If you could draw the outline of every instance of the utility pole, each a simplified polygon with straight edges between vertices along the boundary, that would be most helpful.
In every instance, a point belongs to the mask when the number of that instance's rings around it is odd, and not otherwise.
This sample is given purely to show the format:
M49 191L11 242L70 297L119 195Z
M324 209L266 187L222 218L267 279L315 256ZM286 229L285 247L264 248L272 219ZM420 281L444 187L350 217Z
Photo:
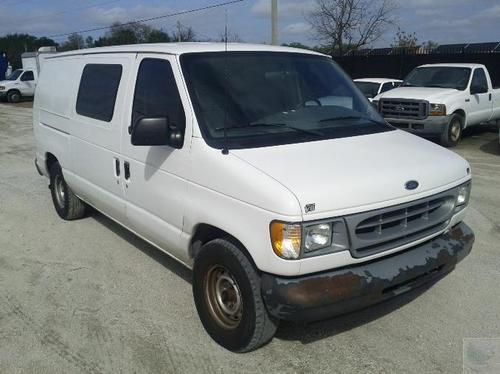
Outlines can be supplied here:
M182 30L182 25L179 20L177 23L178 35L178 42L182 42L182 34L181 36Z
M278 43L278 0L271 0L272 2L272 45L277 45Z

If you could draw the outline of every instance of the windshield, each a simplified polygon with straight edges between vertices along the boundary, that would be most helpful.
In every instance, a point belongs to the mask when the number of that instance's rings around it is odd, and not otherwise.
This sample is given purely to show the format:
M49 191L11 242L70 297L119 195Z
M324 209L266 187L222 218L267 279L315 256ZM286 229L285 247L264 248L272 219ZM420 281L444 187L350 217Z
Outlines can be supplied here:
M183 70L199 124L204 138L209 145L216 148L251 148L369 134L392 130L365 98L361 95L352 82L330 58L319 56L292 53L246 52L218 52L216 53L195 53L183 55L181 61Z
M18 69L13 71L10 76L6 77L6 80L10 81L14 81L18 79L21 74L22 74L23 70Z
M418 87L426 87L449 88L459 90L464 90L467 88L469 81L471 72L471 68L453 67L421 67L414 70L409 74L403 84L403 86Z
M379 83L357 81L353 83L357 84L356 85L367 98L373 98L377 96L380 85Z

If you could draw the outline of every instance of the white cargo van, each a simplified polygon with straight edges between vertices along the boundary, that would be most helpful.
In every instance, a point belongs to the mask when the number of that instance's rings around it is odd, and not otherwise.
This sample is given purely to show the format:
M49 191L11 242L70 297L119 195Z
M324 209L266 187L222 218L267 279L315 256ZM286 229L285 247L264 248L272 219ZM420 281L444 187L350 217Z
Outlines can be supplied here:
M437 279L448 272L471 251L475 234L463 223L471 186L471 172L467 161L448 150L386 124L374 108L330 57L307 51L282 47L242 44L225 44L188 43L112 47L63 53L48 59L41 75L34 103L34 129L37 147L36 164L39 172L49 178L54 207L62 219L71 220L83 217L87 206L92 206L193 270L193 293L200 319L212 338L227 349L242 352L254 349L272 339L280 320L303 321L322 319L371 305Z

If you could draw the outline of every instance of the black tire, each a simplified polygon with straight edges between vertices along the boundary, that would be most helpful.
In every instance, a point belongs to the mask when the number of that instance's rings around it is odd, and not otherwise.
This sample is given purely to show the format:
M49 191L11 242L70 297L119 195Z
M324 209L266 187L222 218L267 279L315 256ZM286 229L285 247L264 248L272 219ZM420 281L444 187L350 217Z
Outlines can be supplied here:
M7 101L10 103L19 103L21 100L21 95L19 91L14 90L7 93Z
M462 117L457 114L453 114L448 123L443 130L441 137L441 144L446 147L453 147L457 146L460 141L462 136L463 124L464 122Z
M84 217L86 210L86 204L75 195L67 184L64 179L61 168L58 162L54 162L50 168L50 187L53 203L56 211L61 218L65 220L74 220Z
M243 353L254 350L270 341L277 330L278 322L268 314L261 296L261 282L259 274L252 263L242 251L229 240L221 239L215 239L205 244L195 259L193 271L193 291L195 304L201 321L208 334L219 344L230 351ZM219 280L216 284L225 282L224 277L231 279L235 282L226 284L231 286L224 289L221 300L225 298L227 303L237 309L233 304L241 304L241 311L231 318L226 315L218 317L222 310L220 306L211 295L210 288L214 271L219 271ZM240 297L238 302L231 303L231 296L235 299L233 290L238 290ZM227 297L223 297L225 291Z

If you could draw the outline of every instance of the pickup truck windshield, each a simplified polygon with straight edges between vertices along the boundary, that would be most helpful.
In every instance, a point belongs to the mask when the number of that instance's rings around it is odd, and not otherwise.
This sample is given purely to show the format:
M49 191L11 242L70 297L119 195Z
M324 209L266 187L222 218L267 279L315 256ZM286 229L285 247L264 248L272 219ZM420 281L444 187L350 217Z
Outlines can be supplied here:
M445 88L449 88L463 91L467 88L470 78L471 72L471 68L453 67L422 67L414 69L406 78L402 86L405 87L424 87Z
M6 76L6 80L10 81L14 81L18 79L21 74L22 74L23 70L17 69L19 70L14 70L7 78Z
M353 83L331 59L327 57L294 53L272 52L187 53L181 57L181 64L203 137L210 146L217 148L252 148L370 134L392 130L356 88Z
M367 98L373 98L377 96L380 85L379 83L369 82L363 82L357 81L359 82L355 82L356 85Z

